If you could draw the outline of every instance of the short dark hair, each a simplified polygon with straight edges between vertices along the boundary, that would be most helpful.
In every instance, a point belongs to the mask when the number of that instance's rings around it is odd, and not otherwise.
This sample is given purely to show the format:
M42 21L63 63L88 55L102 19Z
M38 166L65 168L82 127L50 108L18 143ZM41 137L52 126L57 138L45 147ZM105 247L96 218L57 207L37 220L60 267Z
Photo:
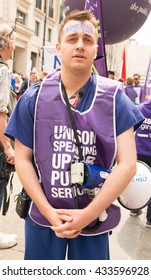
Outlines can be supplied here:
M132 77L137 76L140 78L140 74L136 73L132 75L134 76Z
M108 70L108 74L110 74L114 76L115 74L115 72L111 70Z

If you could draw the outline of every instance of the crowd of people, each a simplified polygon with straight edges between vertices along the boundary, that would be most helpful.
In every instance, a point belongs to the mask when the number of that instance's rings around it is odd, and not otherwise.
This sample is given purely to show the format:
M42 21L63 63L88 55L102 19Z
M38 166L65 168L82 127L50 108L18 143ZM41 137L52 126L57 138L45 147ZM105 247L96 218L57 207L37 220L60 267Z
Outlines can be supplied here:
M48 73L49 72L44 71L41 71L39 75L37 72L37 70L33 70L28 74L30 75L26 75L15 72L11 73L11 85L13 90L17 95L17 99L19 99L19 98L27 89L29 87L33 84L39 81L41 82Z
M130 99L137 105L138 105L144 101L145 101L145 93L143 84L140 83L140 75L137 73L136 73L131 77L127 78L126 84L125 87L125 92Z
M124 83L124 90L126 94L131 100L136 105L138 105L144 101L145 101L145 91L144 86L140 81L140 74L136 73L131 77L129 77L127 78L125 84L122 78L120 78L117 80L123 83ZM108 78L113 79L113 80L116 79L115 76L115 71L111 70L109 70L108 73Z
M144 101L143 89L139 83L140 75L134 74L133 79L129 79L130 84L123 87L119 81L115 81L115 73L111 70L107 79L92 72L92 64L97 55L98 45L97 21L90 11L72 11L60 24L56 49L61 58L61 66L59 70L50 74L43 72L37 77L36 71L31 71L29 77L25 77L17 73L13 73L9 76L8 66L4 63L11 57L14 47L15 32L8 26L0 25L0 58L2 62L2 68L0 68L0 142L3 155L9 164L15 164L17 173L24 188L31 200L30 208L25 218L25 260L62 260L66 258L70 260L110 260L109 233L120 223L120 207L114 205L114 201L123 191L136 173L136 165L137 155L145 158L145 162L150 163L150 144L142 153L136 149L134 131L138 129L149 115L144 113L146 109L150 107L151 101ZM70 171L72 166L79 168L81 161L89 165L98 166L110 170L116 161L114 168L107 178L90 189L83 189L84 178L80 186L78 173L75 182L71 183ZM18 96L18 101L8 122L7 115L7 107L9 100L9 92L10 84ZM0 233L0 248L8 248L17 244L17 236L13 235L14 242L10 242L12 235ZM0 179L0 190L1 204L3 199L4 182ZM151 226L150 205L147 212L147 225ZM135 91L132 102L128 85ZM11 143L12 139L15 144L15 154ZM135 104L145 104L140 109ZM75 131L78 131L78 136L77 140Z

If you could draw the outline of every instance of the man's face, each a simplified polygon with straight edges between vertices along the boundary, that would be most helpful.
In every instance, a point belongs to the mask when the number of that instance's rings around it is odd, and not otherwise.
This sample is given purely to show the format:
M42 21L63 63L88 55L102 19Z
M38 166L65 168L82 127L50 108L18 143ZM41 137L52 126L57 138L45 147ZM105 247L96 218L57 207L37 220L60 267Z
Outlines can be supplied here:
M114 75L112 74L108 74L108 78L115 80L114 79Z
M137 84L135 85L139 84L140 80L139 76L138 75L134 75L133 77L134 81L134 84Z
M36 72L35 74L34 72L30 74L30 78L31 82L35 82L37 77Z
M68 69L76 71L91 71L93 62L96 57L98 48L97 43L97 33L94 26L93 26L91 22L87 21L82 22L73 20L70 20L70 21L66 23L63 29L62 35L61 38L61 42L57 44L56 48L58 53L61 57L61 62L62 66Z

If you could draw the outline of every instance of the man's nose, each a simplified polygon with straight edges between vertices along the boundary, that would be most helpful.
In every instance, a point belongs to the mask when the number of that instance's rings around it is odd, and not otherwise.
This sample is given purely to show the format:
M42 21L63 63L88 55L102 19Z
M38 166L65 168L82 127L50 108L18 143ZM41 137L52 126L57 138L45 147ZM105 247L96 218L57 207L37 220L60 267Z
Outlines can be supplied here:
M82 50L84 50L84 46L82 38L79 38L78 42L77 40L77 44L76 48Z

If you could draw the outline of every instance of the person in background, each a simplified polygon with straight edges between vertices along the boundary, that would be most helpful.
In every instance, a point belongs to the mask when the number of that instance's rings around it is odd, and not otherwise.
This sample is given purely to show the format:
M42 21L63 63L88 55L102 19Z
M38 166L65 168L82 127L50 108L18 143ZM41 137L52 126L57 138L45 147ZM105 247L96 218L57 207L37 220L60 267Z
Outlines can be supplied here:
M37 82L37 73L35 71L31 71L29 76L29 80L28 78L23 81L20 88L19 95L22 95L26 90L28 88L33 84Z
M48 72L44 71L42 71L39 76L38 81L41 81L39 82L43 81L43 80L48 74Z
M14 74L14 75L16 82L15 92L18 96L22 82L21 75L17 73Z
M110 70L108 70L108 78L112 79L113 81L115 78L115 72Z
M9 138L4 135L4 131L7 125L7 121L8 119L7 115L8 111L8 105L10 96L10 92L11 80L9 71L8 66L5 62L10 59L15 47L15 34L12 28L6 24L0 24L0 171L4 170L3 169L3 167L4 157L8 164L14 164L14 150L11 144L11 142ZM0 249L6 249L11 247L17 244L17 235L15 234L7 234L0 232ZM3 203L4 197L4 190L6 187L6 182L3 177L0 177L0 210L1 208Z
M23 83L27 78L28 80L27 74L20 73L21 79Z
M16 85L16 80L14 74L15 73L11 73L11 83L12 89L15 93Z
M128 77L126 81L125 92L126 94L131 100L134 104L138 105L139 101L138 95L134 87L133 86L133 78L129 77Z
M119 78L118 81L124 83L124 80L121 78Z
M92 73L92 64L97 55L98 45L97 21L90 10L81 11L75 10L64 19L60 25L56 47L57 52L61 59L61 69L50 74L44 79L43 83L32 85L18 101L5 133L9 137L15 141L15 162L18 175L26 191L32 200L28 214L25 219L25 260L62 260L66 258L72 260L99 260L110 259L109 246L109 233L120 221L120 208L112 203L126 187L136 172L136 153L134 137L134 127L140 125L144 118L138 109L123 92L123 85L118 82ZM115 159L117 164L102 185L100 190L98 183L93 186L93 190L83 189L83 182L80 188L78 184L70 181L70 172L72 165L80 163L80 158L72 127L73 119L70 120L67 107L68 102L72 112L78 134L85 163L110 169Z
M145 119L143 123L136 131L135 135L137 154L137 159L141 161L146 163L150 168L151 166L151 122L151 100L146 100L146 101L140 104L139 107L140 111L142 112L145 117ZM150 202L147 207L146 222L146 226L151 228L151 202ZM132 216L137 216L141 214L142 212L141 208L139 211L135 210L131 211L130 214Z
M136 91L138 96L138 100L137 101L139 105L141 103L144 102L145 98L144 86L140 84L140 75L137 73L136 72L133 76L133 86L135 90Z

